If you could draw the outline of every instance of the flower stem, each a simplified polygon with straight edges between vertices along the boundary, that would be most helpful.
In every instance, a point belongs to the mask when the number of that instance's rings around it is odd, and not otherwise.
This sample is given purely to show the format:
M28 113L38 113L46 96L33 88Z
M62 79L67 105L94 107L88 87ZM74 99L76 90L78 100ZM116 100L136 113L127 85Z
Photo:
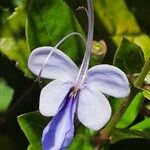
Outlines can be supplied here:
M141 72L137 78L135 82L135 87L139 88L140 87L143 85L144 80L146 76L150 70L150 57L149 57L143 67Z

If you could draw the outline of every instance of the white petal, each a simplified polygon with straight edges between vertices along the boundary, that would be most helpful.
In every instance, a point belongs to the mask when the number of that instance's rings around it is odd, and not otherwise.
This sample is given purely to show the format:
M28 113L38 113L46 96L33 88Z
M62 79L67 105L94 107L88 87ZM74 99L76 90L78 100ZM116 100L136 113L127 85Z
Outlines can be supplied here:
M30 55L28 62L28 66L31 71L36 75L39 75L41 69L46 59L50 53L52 50L53 52L46 63L44 68L43 69L41 77L51 79L69 79L74 80L76 77L79 69L78 68L76 65L66 54L59 50L53 47L44 46L46 47L41 47L34 49Z
M54 116L57 112L60 105L69 91L71 87L73 84L72 82L68 82L60 80L55 80L51 82L42 89L40 96L40 100L39 109L42 115L43 114L45 116Z
M127 78L124 72L119 69L116 67L109 65L98 65L93 67L88 70L87 79L87 85L91 87L95 88L99 90L103 93L114 97L119 98L128 96L130 92L129 83Z
M105 96L97 90L89 87L85 87L80 91L79 96L79 98L77 108L77 112L78 118L82 124L89 128L94 130L98 130L100 129L107 123L111 116L111 108L109 103Z

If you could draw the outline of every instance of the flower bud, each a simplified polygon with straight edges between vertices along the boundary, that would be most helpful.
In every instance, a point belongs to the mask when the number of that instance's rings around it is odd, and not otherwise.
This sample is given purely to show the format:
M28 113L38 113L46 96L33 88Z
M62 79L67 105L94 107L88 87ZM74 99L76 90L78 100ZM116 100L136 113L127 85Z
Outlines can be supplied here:
M105 56L107 51L107 46L103 40L98 41L100 42L94 41L93 40L92 51L92 55L97 61L101 62Z

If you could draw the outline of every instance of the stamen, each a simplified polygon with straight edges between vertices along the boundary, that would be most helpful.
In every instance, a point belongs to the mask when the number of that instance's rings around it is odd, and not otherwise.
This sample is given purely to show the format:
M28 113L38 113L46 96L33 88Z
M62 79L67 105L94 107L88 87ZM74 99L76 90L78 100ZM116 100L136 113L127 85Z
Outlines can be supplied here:
M67 35L56 44L55 48L56 48L63 42L68 38L73 35L78 35L80 38L81 36L81 38L84 42L85 45L86 43L86 41L82 34L81 34L77 32L74 32L70 33Z
M86 74L88 69L90 57L92 48L93 35L94 25L94 14L92 0L87 0L88 10L88 33L86 45L86 49L82 63L77 77L75 85L78 88L80 88L84 82L86 77Z
M61 45L59 44L62 44L65 40L71 36L76 35L78 35L83 41L86 46L86 41L84 37L82 37L84 36L77 32L73 32L71 33L70 33L61 39L54 47L45 60L42 66L38 76L36 80L33 82L39 81L37 82L41 83L41 75L44 68L47 62L52 54L55 50L56 49Z
M75 88L77 87L72 87L70 91L71 91L69 97L76 97L78 93L80 90L80 89Z

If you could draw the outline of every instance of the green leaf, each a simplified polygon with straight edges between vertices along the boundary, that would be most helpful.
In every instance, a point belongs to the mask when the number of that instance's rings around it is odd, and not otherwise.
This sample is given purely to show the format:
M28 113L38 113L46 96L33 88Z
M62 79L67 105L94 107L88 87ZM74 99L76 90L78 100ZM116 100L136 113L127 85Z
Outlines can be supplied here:
M109 100L112 110L112 114L113 114L117 111L120 106L122 101L121 102L122 99L110 97Z
M16 62L16 66L21 69L21 70L25 72L25 75L30 77L31 75L28 69L27 64L27 55L29 55L25 52L27 52L27 47L25 41L22 39L16 39L12 37L8 37L4 38L1 38L0 41L0 52L4 54L11 60L15 60Z
M1 78L0 79L0 94L1 92L0 97L0 113L4 113L2 112L6 111L10 104L12 100L14 92L14 90L10 87L9 86L5 80Z
M144 90L143 93L144 97L148 99L149 101L150 99L150 91Z
M0 52L6 56L11 60L13 60L16 62L16 66L22 70L23 72L24 70L25 75L30 77L31 75L28 69L27 64L28 57L30 52L29 51L27 47L26 41L24 36L22 36L22 32L24 32L26 19L25 13L25 9L24 6L20 6L16 8L14 13L9 17L8 18L5 26L1 29L2 31L2 35L0 39Z
M36 148L31 145L29 145L27 149L28 150L36 150Z
M149 35L145 34L145 26L149 26L149 22L146 16L150 13L148 6L149 6L150 2L146 1L148 0L140 1L136 0L132 2L131 1L123 0L116 0L115 3L113 1L109 0L94 0L94 4L96 15L99 20L99 23L102 23L100 24L96 24L96 28L99 32L100 29L100 34L104 34L103 35L108 37L118 46L122 37L125 37L129 39L141 47L144 53L145 58L148 58L150 55L150 49L149 51L150 44L150 40ZM143 26L141 27L141 24L137 24L142 20L142 24ZM144 29L144 34L141 29ZM137 21L137 16L138 18L139 20ZM138 14L136 17L135 14ZM129 7L131 4L131 8ZM99 26L101 25L101 29ZM143 20L144 17L144 22Z
M22 30L24 29L26 21L26 18L25 9L23 5L20 5L22 6L17 6L19 7L15 8L15 10L7 19L6 25L8 25L3 28L3 32L2 35L5 36L17 36L14 34L18 34L19 35L21 31Z
M142 131L146 131L150 133L150 118L145 118L144 120L135 125L130 128L130 129L135 130Z
M58 42L65 36L69 33L74 32L78 32L83 33L83 32L77 20L73 14L71 10L65 2L61 0L50 0L52 1L47 0L43 1L44 0L33 0L28 11L28 21L26 31L27 36L27 40L30 50L33 50L34 48L46 45L49 46L55 46L57 42ZM60 49L62 50L70 56L73 60L80 61L83 51L83 45L81 40L76 40L80 38L79 37L75 37L73 36L65 41L61 46Z
M144 100L144 98L142 94L143 93L138 93L132 101L131 103L125 112L121 119L116 126L118 128L125 128L127 127L134 121L138 114L140 110Z
M114 65L118 67L122 70L128 74L132 74L140 72L144 64L144 57L142 49L137 45L135 43L131 42L128 40L124 38L123 38L120 45L115 54L114 61Z
M2 7L0 7L0 17L1 15L0 20L0 27L1 29L4 25L6 21L6 20L10 14L10 11L9 10ZM0 29L0 35L2 31Z
M94 2L95 9L98 16L107 29L110 34L121 34L125 33L129 34L135 32L133 33L138 33L140 32L140 28L138 26L136 22L136 20L134 16L128 9L126 5L126 4L125 0L116 0L115 3L113 1L103 0L95 0Z
M41 140L42 132L44 128L50 120L50 119L44 117L38 112L32 112L30 113L29 113L18 116L18 121L21 128L25 134L31 145L30 145L28 149L32 150L37 149L35 150L40 150L42 149Z
M114 129L111 137L110 141L112 144L120 141L121 140L128 139L137 138L141 138L150 139L150 132L142 132L135 130L121 129Z
M74 138L72 143L68 149L69 150L79 150L77 149L84 150L93 150L94 147L93 146L89 138L93 136L95 132L92 131L87 128L83 127L80 127L80 128L77 134Z
M150 84L150 70L145 78L145 82L146 84Z
M122 35L118 35L112 36L113 41L118 45L119 45L122 38L123 37L124 37L131 41L140 46L144 54L144 58L147 59L149 56L150 58L150 53L149 49L150 45L150 40L149 36L143 33L140 33L136 35L135 33L135 36L133 32L133 35L127 35L129 34Z

